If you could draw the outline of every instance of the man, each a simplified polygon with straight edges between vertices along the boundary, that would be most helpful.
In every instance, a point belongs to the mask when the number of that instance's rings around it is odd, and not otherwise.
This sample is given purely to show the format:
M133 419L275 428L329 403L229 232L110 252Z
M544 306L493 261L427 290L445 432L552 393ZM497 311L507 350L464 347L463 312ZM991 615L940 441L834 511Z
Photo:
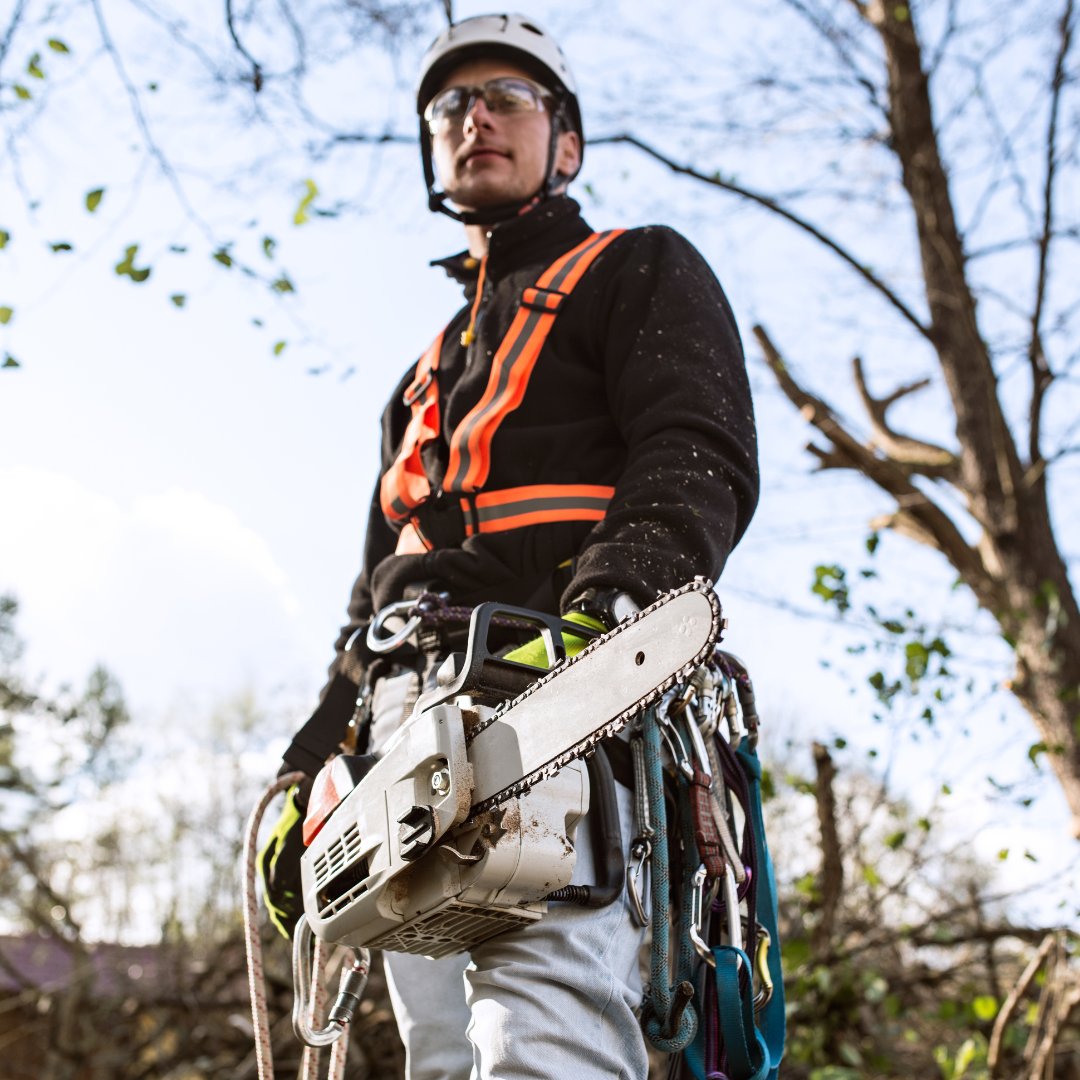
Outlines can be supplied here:
M700 574L715 580L750 519L757 499L756 446L751 402L737 329L721 288L699 254L680 235L660 226L594 235L564 191L580 168L585 146L575 83L558 44L526 17L502 15L467 19L442 33L423 60L417 99L429 206L463 222L468 250L438 263L463 285L467 302L395 392L383 416L382 474L372 501L362 572L356 582L321 711L354 699L373 662L359 633L383 606L431 587L463 606L490 600L566 614L603 627ZM623 899L599 911L554 904L539 923L497 936L466 955L437 961L397 953L384 957L411 1078L646 1077L648 1061L634 1011L642 995L637 964L641 937ZM369 748L375 751L408 712L412 675L378 680ZM586 828L578 830L576 883L594 874ZM629 822L630 791L619 787L620 813Z

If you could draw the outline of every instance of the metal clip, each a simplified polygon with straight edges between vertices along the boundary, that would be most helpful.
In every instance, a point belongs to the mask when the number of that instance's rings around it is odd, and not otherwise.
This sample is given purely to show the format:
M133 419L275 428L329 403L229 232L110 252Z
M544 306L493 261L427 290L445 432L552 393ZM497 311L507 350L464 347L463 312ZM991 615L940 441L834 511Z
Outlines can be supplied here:
M761 984L761 989L754 995L753 1008L755 1012L760 1011L772 998L774 991L774 985L768 965L768 954L771 943L771 938L767 929L759 925L757 929L757 940L754 959L754 965L757 976Z
M660 725L660 732L675 766L688 780L693 780L694 772L685 746L669 714L669 706L663 702L656 712L657 719Z
M705 912L711 908L712 892L707 902L705 897L707 874L704 864L701 864L691 880L691 914L689 935L694 948L702 959L711 966L715 966L715 959L709 946L702 936L702 932Z
M308 959L313 933L305 915L301 915L294 932L293 955L293 971L295 995L292 1019L295 1034L305 1044L314 1048L329 1046L340 1038L353 1020L367 981L370 965L370 954L366 948L350 947L353 956L343 965L338 995L331 1006L326 1023L322 1028L316 1028L308 1013L312 990L312 977Z
M683 710L686 724L689 734L689 739L698 763L708 782L711 783L712 777L712 766L707 749L692 706L687 702Z
M725 864L723 882L724 903L729 940L728 944L737 949L743 949L743 941L742 922L740 913L737 883L734 872L730 864Z
M746 733L746 728L743 721L736 694L730 694L725 700L725 706L724 710L729 730L729 741L732 749L737 749Z
M625 873L626 886L631 906L631 916L636 926L643 927L649 925L649 919L644 907L639 886L643 880L645 864L652 858L652 843L647 837L639 836L632 843Z
M390 604L381 609L375 616L368 628L365 645L373 652L383 654L396 650L411 636L420 625L421 616L417 610L417 602L413 600L402 600ZM386 622L393 617L408 618L403 627L397 631L382 637Z

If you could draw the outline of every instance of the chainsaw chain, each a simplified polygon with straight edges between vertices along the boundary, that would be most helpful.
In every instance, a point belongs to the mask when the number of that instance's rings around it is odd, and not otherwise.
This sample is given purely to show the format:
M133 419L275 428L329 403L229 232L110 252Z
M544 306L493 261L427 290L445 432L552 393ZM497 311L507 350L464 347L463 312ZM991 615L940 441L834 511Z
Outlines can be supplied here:
M647 607L624 619L609 631L592 641L574 657L565 660L539 678L518 696L504 703L491 715L473 729L467 738L468 743L517 705L574 665L584 661L603 644L620 634L657 609L679 596L692 591L702 592L709 601L712 616L711 629L707 644L686 664L616 716L546 764L528 774L513 784L471 807L470 818L528 793L537 783L554 776L569 763L591 753L599 743L622 730L635 716L661 699L670 688L689 679L694 671L710 657L722 630L721 609L710 582L703 578L696 578L685 585L664 594Z

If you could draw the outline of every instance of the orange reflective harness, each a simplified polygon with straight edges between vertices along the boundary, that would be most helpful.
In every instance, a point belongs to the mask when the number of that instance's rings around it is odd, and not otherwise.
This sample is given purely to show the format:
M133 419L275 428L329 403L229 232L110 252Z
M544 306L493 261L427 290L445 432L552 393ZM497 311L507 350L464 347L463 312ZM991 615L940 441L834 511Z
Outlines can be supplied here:
M491 470L491 444L503 420L521 404L540 354L560 308L600 253L625 230L595 233L555 261L522 295L520 306L493 359L486 389L480 399L452 432L448 468L440 491L433 493L420 456L425 445L441 434L437 372L445 331L441 332L420 360L402 401L412 410L397 458L381 479L380 504L389 522L402 523L397 554L420 552L447 541L456 542L478 533L500 532L545 522L602 520L614 490L613 486L590 484L533 484L492 491L483 490ZM453 536L431 536L431 515L425 523L424 508L434 502L460 507L460 523Z

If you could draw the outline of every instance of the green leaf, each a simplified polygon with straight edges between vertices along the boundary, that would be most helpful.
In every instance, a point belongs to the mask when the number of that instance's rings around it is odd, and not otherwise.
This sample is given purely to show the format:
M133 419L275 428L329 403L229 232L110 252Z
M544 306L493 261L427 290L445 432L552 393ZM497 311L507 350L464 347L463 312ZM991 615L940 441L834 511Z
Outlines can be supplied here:
M50 38L47 42L48 47L55 52L62 54L69 54L71 51L69 47L61 40L57 38Z
M0 306L0 325L7 325L13 316L14 310L8 306Z
M0 229L0 249L5 248L9 242L11 238L10 232L4 229Z
M900 830L891 834L885 838L885 844L889 849L894 851L900 848L904 843L907 837L907 830Z
M65 252L70 252L74 250L73 245L68 242L54 242L49 245L52 252L56 253Z
M13 89L17 97L21 100L27 101L32 99L32 95L28 88L20 84L13 84Z
M281 295L292 293L296 291L295 287L284 272L280 277L271 284L271 289Z
M1030 762L1038 769L1039 767L1039 757L1048 751L1049 747L1044 741L1040 741L1033 744L1029 747L1027 752Z
M1009 848L1003 848L998 850L997 857L997 861L1006 861L1009 855Z
M185 294L176 293L169 296L169 300L178 308L182 308L185 306L187 298Z
M39 79L45 79L45 73L40 66L41 54L36 52L31 57L27 65L26 71L32 77Z
M92 213L96 211L102 200L105 188L98 188L88 192L85 197L85 204L88 211Z
M304 181L305 185L305 193L301 199L294 214L293 221L294 225L300 226L306 223L311 219L308 210L312 203L319 193L319 189L313 180L308 179Z
M281 355L286 347L287 343L285 340L278 340L273 346L272 351L274 356L276 357Z
M222 247L213 253L213 258L222 265L228 268L232 267L234 261L226 247Z
M880 543L880 535L878 531L873 531L866 537L865 544L867 552L872 555L875 553Z
M998 1003L996 998L990 995L981 995L975 997L972 1002L972 1009L973 1013L978 1020L984 1022L988 1022L994 1019L997 1014L998 1008Z
M872 887L876 887L882 883L882 879L874 867L867 865L862 869L862 875L867 884Z
M150 268L136 268L135 259L138 249L138 244L128 246L125 250L124 258L115 265L115 271L118 276L127 276L135 283L145 282L151 274Z
M19 361L9 353L5 353L4 361L2 367L5 368L19 368L21 365Z
M265 236L262 241L262 246L264 253L267 258L273 258L274 251L276 246L276 242L271 236Z

